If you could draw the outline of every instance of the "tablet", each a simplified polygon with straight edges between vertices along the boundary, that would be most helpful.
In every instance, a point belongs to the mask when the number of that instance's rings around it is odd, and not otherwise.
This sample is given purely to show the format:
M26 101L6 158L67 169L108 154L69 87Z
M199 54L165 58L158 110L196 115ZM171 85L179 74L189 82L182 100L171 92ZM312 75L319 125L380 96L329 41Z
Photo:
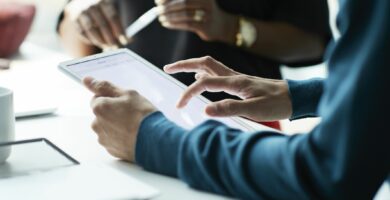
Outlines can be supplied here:
M114 51L98 54L83 58L65 62L59 64L60 70L79 82L85 77L89 76L99 80L109 81L118 86L125 89L134 89L150 101L171 120L184 128L190 129L211 118L204 113L205 107L210 101L201 96L193 98L184 109L176 109L176 103L187 86L178 81L160 69L134 53L127 49L120 49ZM237 117L231 117L227 118L213 118L231 127L240 129L244 131L251 131L255 129L242 119Z
M11 150L10 156L5 163L0 163L0 180L10 178L29 175L34 174L39 174L43 172L60 169L61 168L78 165L80 163L48 140L44 138L39 138L37 139L33 139L10 142L0 143L0 151L7 151Z

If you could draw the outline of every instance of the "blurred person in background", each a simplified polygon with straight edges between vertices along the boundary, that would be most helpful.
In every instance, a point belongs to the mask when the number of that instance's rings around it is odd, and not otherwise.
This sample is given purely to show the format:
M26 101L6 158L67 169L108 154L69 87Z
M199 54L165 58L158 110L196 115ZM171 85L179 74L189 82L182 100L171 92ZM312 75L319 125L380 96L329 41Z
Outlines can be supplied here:
M73 0L65 8L59 24L59 34L66 49L75 56L79 57L94 54L100 52L102 48L113 46L126 46L157 66L161 66L180 60L208 55L230 66L239 66L236 70L243 73L271 78L282 78L278 68L280 64L292 64L321 61L325 46L330 36L327 22L328 18L326 1L297 0L292 2L286 1L273 1L267 0L253 1L247 0L243 1L189 0L180 1L168 0L146 1L106 0L94 0L90 1L80 0ZM124 29L132 23L138 17L156 4L161 7L160 24L156 22L130 40L125 37ZM183 79L182 81L188 85L194 81L192 76L191 80Z
M115 0L72 0L65 8L59 22L58 31L65 48L74 56L81 57L101 52L103 48L118 47L127 47L157 66L161 67L168 63L190 58L209 55L229 66L235 66L233 69L241 73L275 79L281 79L279 65L284 64L292 66L301 66L321 62L325 47L330 37L330 31L327 24L328 16L326 0L315 1L307 0L288 1L262 0L258 1L250 0L241 1L229 0L156 0L156 2L149 0L137 1ZM159 6L160 10L159 21L152 24L133 38L126 38L124 29L141 15L154 6ZM184 84L189 85L195 81L193 74L181 74L172 75ZM206 93L205 96L212 101L235 97L220 93Z

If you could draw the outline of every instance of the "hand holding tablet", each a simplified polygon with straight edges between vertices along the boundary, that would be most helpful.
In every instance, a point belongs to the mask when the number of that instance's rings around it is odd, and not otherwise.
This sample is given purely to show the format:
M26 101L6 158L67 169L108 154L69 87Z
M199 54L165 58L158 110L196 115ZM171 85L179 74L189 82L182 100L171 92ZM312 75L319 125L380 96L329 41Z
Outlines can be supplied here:
M206 106L210 102L206 99L200 96L193 98L185 108L178 110L175 104L187 87L134 53L125 49L95 55L84 58L66 62L60 64L60 69L68 75L79 82L84 78L90 76L97 80L107 81L121 88L134 90L147 99L159 110L163 112L170 120L185 128L192 128L210 118L205 114L204 110ZM214 118L232 127L247 131L255 130L254 128L246 123L241 118L233 117L227 118Z

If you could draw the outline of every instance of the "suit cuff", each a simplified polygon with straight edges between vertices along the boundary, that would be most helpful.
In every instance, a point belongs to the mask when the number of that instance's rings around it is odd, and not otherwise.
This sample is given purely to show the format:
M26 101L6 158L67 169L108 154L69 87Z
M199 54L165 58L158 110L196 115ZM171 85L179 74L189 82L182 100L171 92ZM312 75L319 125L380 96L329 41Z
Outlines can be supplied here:
M294 120L303 118L312 117L319 117L317 112L319 103L322 96L324 80L322 79L311 79L309 80L299 81L287 80L288 83L290 96L292 101L293 113L290 120Z

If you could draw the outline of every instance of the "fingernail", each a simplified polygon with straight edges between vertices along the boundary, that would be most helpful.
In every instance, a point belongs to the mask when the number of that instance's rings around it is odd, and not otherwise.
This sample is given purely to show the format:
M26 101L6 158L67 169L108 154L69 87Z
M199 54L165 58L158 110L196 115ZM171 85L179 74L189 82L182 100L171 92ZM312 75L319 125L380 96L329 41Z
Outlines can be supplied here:
M180 109L186 106L187 104L187 102L183 102L182 100L179 100L176 105L177 108Z
M195 75L195 79L197 80L201 78L202 76L202 75L198 73L196 74Z
M161 23L163 23L167 22L167 17L164 15L160 15L162 16L158 16L160 17L158 18Z
M91 79L90 85L93 86L97 83L97 80L92 78Z
M168 22L162 22L162 26L167 27L169 27L171 24Z
M169 70L170 66L169 65L165 65L163 68L164 72L165 71Z
M110 51L111 47L110 49L110 46L106 45L102 45L102 48L104 52L109 51Z
M217 111L215 107L209 106L210 107L206 107L206 113L211 116L215 116L217 113Z
M181 102L180 101L176 103L176 107L177 109L181 109L182 107Z
M129 44L128 40L126 36L122 34L122 35L119 36L118 39L121 44L121 45L126 46Z
M158 5L162 5L164 2L164 0L155 0L155 3Z
M161 14L165 12L166 8L165 6L161 5L157 6L157 10L156 8L158 14Z

